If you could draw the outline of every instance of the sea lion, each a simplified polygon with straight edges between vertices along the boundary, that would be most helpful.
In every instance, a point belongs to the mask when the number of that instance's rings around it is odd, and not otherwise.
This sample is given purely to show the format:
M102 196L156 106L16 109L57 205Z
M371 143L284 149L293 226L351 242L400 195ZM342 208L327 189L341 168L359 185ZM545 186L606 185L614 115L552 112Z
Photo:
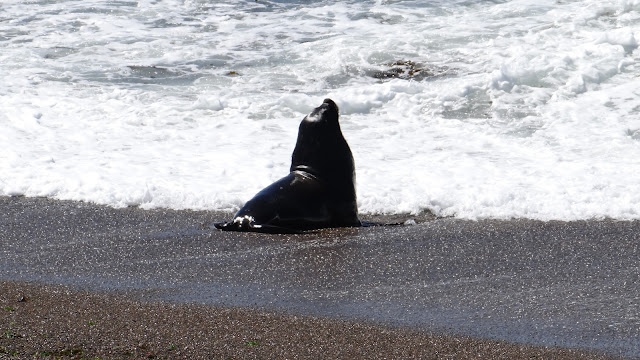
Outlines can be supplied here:
M244 205L234 216L232 222L215 224L217 228L229 231L245 231L283 233L289 233L321 228L358 226L362 225L358 217L355 183L355 167L352 153L340 129L338 106L330 99L325 99L323 103L303 119L300 124L297 141L292 156L292 161L289 174L262 190Z

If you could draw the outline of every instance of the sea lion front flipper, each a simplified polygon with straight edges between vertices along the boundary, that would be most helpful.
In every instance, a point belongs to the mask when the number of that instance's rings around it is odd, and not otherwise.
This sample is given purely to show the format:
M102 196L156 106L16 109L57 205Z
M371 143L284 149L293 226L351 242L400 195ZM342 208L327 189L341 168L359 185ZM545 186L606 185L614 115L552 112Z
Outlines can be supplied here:
M256 224L250 217L236 217L233 222L221 223L214 223L213 226L218 229L224 231L251 232L281 234L297 234L302 233L305 231L280 226Z

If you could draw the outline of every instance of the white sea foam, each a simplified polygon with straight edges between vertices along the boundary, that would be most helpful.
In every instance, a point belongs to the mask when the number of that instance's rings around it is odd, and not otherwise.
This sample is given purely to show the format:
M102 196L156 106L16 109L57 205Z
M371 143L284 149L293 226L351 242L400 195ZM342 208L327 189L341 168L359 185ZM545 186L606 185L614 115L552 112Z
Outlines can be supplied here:
M359 209L368 213L434 212L438 215L477 218L587 219L591 218L640 219L640 2L633 0L537 1L420 1L197 1L3 1L0 19L0 193L90 201L107 205L235 210L263 187L287 174L300 120L328 96L341 108L341 126L356 161ZM391 77L389 71L404 66L405 76Z

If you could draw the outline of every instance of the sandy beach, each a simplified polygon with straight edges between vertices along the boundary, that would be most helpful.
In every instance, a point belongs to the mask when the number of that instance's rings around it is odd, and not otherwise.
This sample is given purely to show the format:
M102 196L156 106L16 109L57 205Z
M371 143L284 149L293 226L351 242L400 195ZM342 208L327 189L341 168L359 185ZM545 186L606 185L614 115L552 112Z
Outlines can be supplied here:
M504 342L423 333L404 328L397 328L331 319L288 315L249 309L139 302L124 296L72 291L62 286L37 286L21 283L1 282L2 292L0 300L3 309L0 313L0 324L3 335L0 341L0 358L23 359L45 358L102 359L324 359L556 359L607 359L612 357L581 351L517 345Z
M303 235L277 235L225 233L211 229L211 223L228 219L227 213L164 210L118 209L77 202L30 198L0 197L0 287L0 331L0 358L234 358L450 358L557 359L640 358L640 268L638 264L640 223L604 220L575 222L501 221L469 221L416 217L417 225L325 230ZM399 217L369 216L368 221L396 221Z

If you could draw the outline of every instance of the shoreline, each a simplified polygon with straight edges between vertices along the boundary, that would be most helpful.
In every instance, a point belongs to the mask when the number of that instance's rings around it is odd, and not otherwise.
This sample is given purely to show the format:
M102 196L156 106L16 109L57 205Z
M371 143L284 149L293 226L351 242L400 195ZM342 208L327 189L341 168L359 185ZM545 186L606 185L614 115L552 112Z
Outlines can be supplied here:
M210 224L228 219L227 212L119 209L85 203L37 198L0 198L0 243L1 249L0 276L3 286L25 287L38 294L65 284L72 289L67 301L95 296L104 297L115 313L127 307L119 301L123 298L135 301L135 306L207 311L241 311L305 319L309 323L341 321L357 326L372 326L403 337L406 331L428 342L429 337L447 338L450 345L465 339L469 357L482 346L492 348L503 342L520 349L541 349L547 346L581 350L584 354L640 358L640 269L637 264L639 221L598 220L569 222L522 220L496 220L418 219L418 225L362 228L328 229L301 235L275 235L219 232L210 228ZM398 217L366 216L366 221L397 222ZM115 327L127 328L124 315ZM330 346L326 338L309 340ZM355 343L340 345L365 351ZM1 306L29 306L28 302ZM350 331L336 330L346 337Z
M556 359L617 359L612 356L585 350L535 346L441 334L431 334L406 328L396 328L361 322L285 314L255 309L214 307L203 305L139 301L121 295L73 290L66 286L40 285L17 282L0 281L3 291L0 297L0 329L4 335L0 340L0 358L22 359L45 358L75 359L86 358L115 359L210 359L287 358L306 359L329 358L378 358L529 359L533 358Z

